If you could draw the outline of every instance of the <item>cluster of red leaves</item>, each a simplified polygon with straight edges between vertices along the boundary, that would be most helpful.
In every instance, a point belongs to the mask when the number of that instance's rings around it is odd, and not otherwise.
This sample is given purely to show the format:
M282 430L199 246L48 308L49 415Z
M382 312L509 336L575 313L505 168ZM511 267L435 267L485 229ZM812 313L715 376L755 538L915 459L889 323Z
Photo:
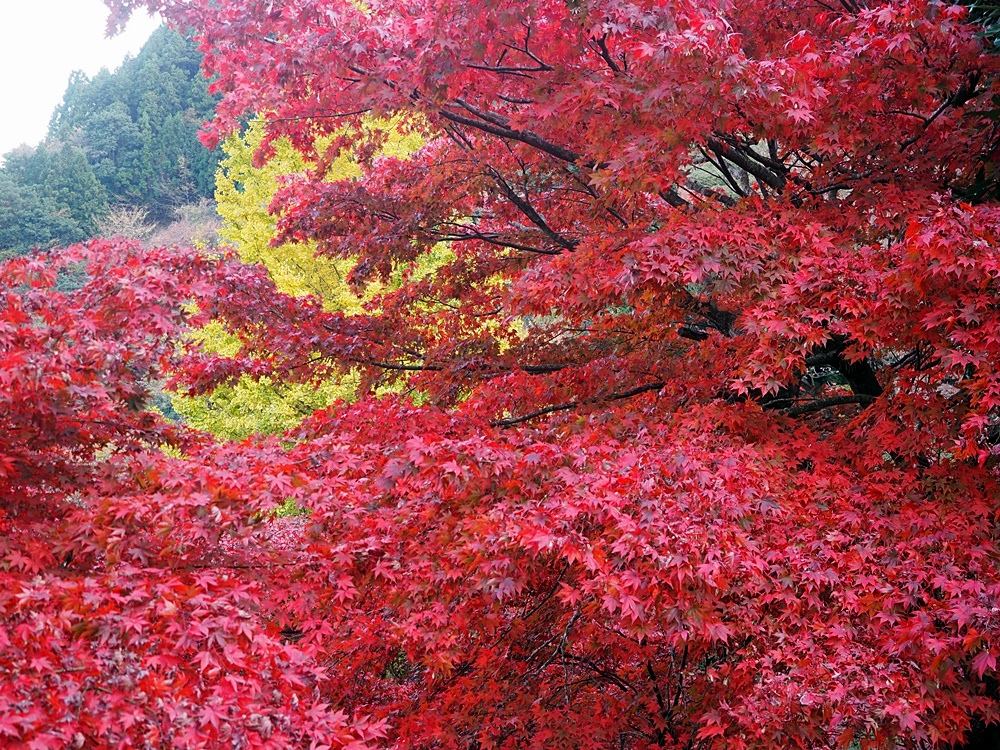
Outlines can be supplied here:
M149 390L177 363L181 335L208 318L191 314L192 300L211 296L219 275L229 276L227 264L206 259L194 251L144 251L135 243L100 241L58 254L6 262L0 270L0 379L4 383L0 405L0 692L0 745L39 748L88 747L96 743L124 747L200 745L208 736L261 747L286 747L307 737L340 746L381 736L380 724L355 721L321 701L306 687L322 674L305 652L283 643L261 605L263 583L226 573L227 566L259 565L269 544L252 541L263 525L242 490L257 483L271 461L246 452L212 466L166 458L159 448L169 444L197 455L200 442L145 409ZM234 710L241 714L237 725L223 724Z
M764 425L755 409L691 408L668 423L613 417L566 426L544 443L534 434L502 433L426 410L381 403L332 419L320 415L299 434L305 441L291 452L311 477L294 495L311 512L303 553L311 568L287 590L289 607L309 640L334 651L333 663L350 663L338 699L362 714L384 712L405 746L521 745L528 738L558 747L605 746L625 739L640 746L681 747L719 735L732 747L847 744L856 737L876 745L899 733L932 742L957 736L971 715L996 715L978 680L995 666L999 588L993 579L996 485L976 471L958 471L945 462L914 473L887 465L871 471L851 470L865 450L839 456L791 423ZM393 688L374 680L398 651L423 671Z
M997 151L992 105L999 69L958 6L920 0L874 3L753 0L451 2L447 0L109 0L118 23L135 7L150 7L199 34L222 104L212 131L218 136L255 111L307 153L328 134L333 144L277 197L282 239L317 241L321 253L358 258L352 281L393 278L364 314L349 316L279 294L261 270L180 251L148 253L112 242L73 252L90 280L72 294L53 289L53 258L4 265L0 378L14 386L0 416L14 438L1 446L0 738L23 745L409 747L849 748L955 746L1000 718L996 633L1000 623L1000 489L997 478L1000 341L1000 208L957 200ZM365 391L391 384L420 395L366 400L316 414L292 436L223 447L169 428L141 410L146 387L168 369L178 385L201 393L246 374L302 381L360 369ZM176 348L194 301L200 319L219 319L244 345L233 360ZM427 141L411 160L379 158L384 136L365 116L389 116ZM365 176L354 181L324 182L324 164L349 142ZM442 241L452 252L431 274L419 256ZM297 520L274 521L272 511L292 499L306 512ZM185 458L167 458L157 446L178 440Z

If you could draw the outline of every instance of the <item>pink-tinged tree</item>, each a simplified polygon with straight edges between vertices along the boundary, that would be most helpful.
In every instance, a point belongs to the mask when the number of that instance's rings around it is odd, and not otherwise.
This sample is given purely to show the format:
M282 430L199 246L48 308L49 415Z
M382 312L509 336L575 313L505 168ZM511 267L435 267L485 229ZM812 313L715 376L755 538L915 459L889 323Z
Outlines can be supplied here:
M183 253L91 248L89 286L66 297L44 283L33 292L8 268L7 316L36 300L34 315L7 323L22 336L43 335L43 311L62 310L78 325L40 349L72 380L86 362L58 354L98 338L127 364L100 375L102 408L124 422L97 440L74 432L59 483L29 478L59 457L27 437L10 484L25 499L2 506L15 541L5 552L0 733L18 743L456 748L585 747L659 748L994 747L1000 715L997 444L1000 440L1000 207L965 202L995 173L997 66L962 7L915 0L879 4L751 1L353 2L346 0L111 0L114 24L144 6L199 34L222 101L211 132L222 136L253 111L306 152L326 134L334 144L277 198L283 240L315 240L325 255L357 258L352 282L395 279L361 316L324 312L319 302L282 297L259 270ZM317 414L285 438L220 447L154 422L132 398L149 369L169 368L178 386L204 392L246 374L306 380L360 369L371 398ZM196 299L199 317L221 320L243 345L228 361L173 346ZM52 429L68 430L98 407L82 395L63 401L56 380L11 411L24 419L58 402ZM384 134L366 125L376 115L422 133L427 144L408 161L377 157ZM349 143L364 173L357 181L325 182L323 166ZM139 311L123 343L89 320L123 308ZM451 258L430 275L420 256L447 241ZM270 511L291 498L305 514L275 522ZM4 367L21 374L21 344L4 345ZM173 440L181 458L167 458L158 445ZM152 292L127 304L134 284ZM385 384L403 395L375 398Z
M220 273L235 281L241 270L190 251L143 251L136 242L102 240L55 255L9 261L0 267L0 673L0 747L196 747L210 738L233 746L288 747L309 740L343 746L382 735L380 723L352 720L304 687L323 670L308 659L309 648L291 648L265 614L269 594L260 581L241 578L235 571L259 566L269 543L254 540L263 532L259 513L245 499L244 487L263 482L253 496L266 502L282 485L267 478L282 467L265 449L241 451L210 466L198 461L200 437L184 433L147 409L151 389L176 365L182 334L207 319L193 310L192 300L212 297ZM185 461L166 458L167 448L192 456ZM255 273L244 274L241 284L253 284Z

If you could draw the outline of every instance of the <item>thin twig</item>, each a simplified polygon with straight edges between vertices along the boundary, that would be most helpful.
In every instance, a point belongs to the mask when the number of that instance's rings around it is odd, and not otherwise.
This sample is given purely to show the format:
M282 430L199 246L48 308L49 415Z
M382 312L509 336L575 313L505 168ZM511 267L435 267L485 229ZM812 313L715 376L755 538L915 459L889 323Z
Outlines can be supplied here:
M803 415L835 406L857 404L863 405L868 404L874 401L876 397L865 394L854 394L842 396L834 397L815 400L783 411L785 415L794 417Z
M507 428L542 416L560 411L570 410L582 405L601 403L606 403L633 397L647 392L661 390L666 384L662 382L656 382L634 388L628 391L617 393L604 397L598 397L551 406L521 416L491 422L491 426L503 428Z

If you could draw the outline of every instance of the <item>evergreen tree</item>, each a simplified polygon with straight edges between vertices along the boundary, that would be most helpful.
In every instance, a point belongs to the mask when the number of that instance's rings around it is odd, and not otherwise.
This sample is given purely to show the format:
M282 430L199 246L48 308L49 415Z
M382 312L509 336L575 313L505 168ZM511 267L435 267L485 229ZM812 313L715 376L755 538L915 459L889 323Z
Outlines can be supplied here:
M126 215L138 210L154 224L170 221L179 207L212 198L219 155L202 147L197 136L201 124L211 115L215 102L200 71L201 57L192 41L165 27L155 32L137 56L127 59L114 73L104 69L91 79L79 71L71 75L63 100L51 118L48 139L36 148L23 146L6 155L0 171L0 250L21 253L33 247L76 242L95 235L111 204L119 205Z
M49 168L44 180L38 185L44 194L68 210L70 215L87 235L92 235L95 230L95 218L104 214L107 209L107 195L83 151L70 145L63 144L49 154Z
M20 147L6 156L4 167L8 176L21 186L35 188L41 197L50 200L61 210L69 215L87 237L95 232L95 218L107 212L107 196L84 152L79 147L50 140L35 149Z
M20 185L3 171L0 171L0 258L22 254L34 247L49 247L74 243L85 239L86 233L65 207L57 205L52 199L43 195L36 187L29 185Z
M84 126L84 146L89 160L99 181L115 199L140 203L146 186L142 166L143 139L140 129L132 120L125 105L121 102L116 102L87 120Z

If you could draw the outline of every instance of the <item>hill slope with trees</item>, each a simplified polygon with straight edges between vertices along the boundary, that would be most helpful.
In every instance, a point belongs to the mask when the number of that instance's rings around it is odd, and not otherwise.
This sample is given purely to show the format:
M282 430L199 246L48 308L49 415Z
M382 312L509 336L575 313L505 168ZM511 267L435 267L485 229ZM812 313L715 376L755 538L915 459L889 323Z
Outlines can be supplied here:
M208 82L200 72L201 55L191 41L165 26L153 34L136 57L128 59L114 72L103 70L91 79L79 72L72 75L62 102L53 113L47 138L36 148L23 146L5 155L0 174L0 250L23 251L33 246L47 247L69 244L98 234L100 221L107 218L110 209L142 211L152 224L168 223L182 207L212 198L219 153L206 149L198 140L199 127L211 116L217 99L208 93Z

